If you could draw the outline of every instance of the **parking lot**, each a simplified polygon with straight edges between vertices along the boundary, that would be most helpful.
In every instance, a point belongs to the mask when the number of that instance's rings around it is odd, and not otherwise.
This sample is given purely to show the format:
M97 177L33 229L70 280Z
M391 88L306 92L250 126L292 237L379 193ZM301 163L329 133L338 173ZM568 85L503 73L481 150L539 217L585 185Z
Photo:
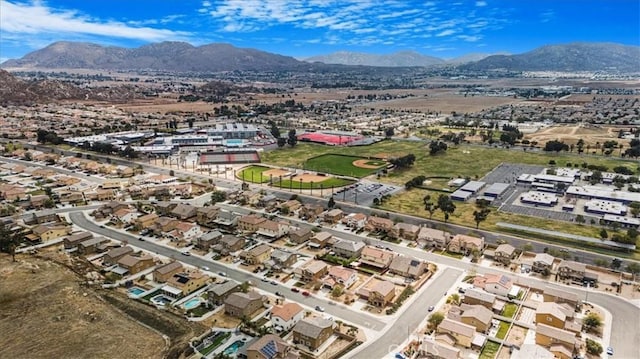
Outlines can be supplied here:
M335 197L340 200L348 202L352 202L359 205L370 206L374 203L374 198L380 198L385 195L391 195L401 190L401 187L369 181L362 181L343 188L335 192Z

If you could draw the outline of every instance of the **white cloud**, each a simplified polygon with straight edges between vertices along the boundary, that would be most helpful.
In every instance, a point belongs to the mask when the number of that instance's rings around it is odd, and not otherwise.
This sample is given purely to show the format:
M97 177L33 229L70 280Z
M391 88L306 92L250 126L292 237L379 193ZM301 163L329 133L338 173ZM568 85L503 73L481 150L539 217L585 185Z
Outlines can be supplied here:
M540 21L544 23L548 22L554 19L555 17L555 12L552 10L547 10L540 14Z
M477 7L482 7L487 6L487 2L485 1L476 1L475 4Z
M458 35L457 38L464 41L469 42L476 42L482 39L483 37L480 35Z
M391 19L401 17L408 15L411 15L416 14L421 12L421 10L417 9L412 9L410 10L400 11L383 14L376 17L381 20L386 19Z
M176 31L145 26L137 26L123 22L113 21L104 21L91 18L75 11L54 9L36 2L30 4L22 3L14 3L4 0L0 0L0 30L5 38L9 33L14 37L20 37L27 38L37 36L57 35L96 36L110 37L148 41L179 40L186 40L191 34L187 32Z
M435 35L437 37L443 37L451 35L455 33L456 31L451 29L447 29Z

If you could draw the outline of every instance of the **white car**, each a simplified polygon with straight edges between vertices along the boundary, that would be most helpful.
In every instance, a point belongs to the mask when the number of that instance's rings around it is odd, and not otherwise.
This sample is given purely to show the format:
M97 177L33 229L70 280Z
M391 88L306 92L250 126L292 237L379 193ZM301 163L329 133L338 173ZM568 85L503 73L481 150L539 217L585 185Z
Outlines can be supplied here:
M202 266L201 269L206 271L210 271L210 268L207 266Z
M315 309L316 310L320 312L324 312L325 310L324 308L320 306L316 306Z

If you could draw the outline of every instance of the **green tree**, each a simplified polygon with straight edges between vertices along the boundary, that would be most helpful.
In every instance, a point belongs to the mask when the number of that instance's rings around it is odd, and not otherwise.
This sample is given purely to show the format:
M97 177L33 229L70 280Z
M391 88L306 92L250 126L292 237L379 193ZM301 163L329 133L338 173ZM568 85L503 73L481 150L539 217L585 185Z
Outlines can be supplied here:
M277 140L277 146L281 148L285 146L287 143L287 139L282 137L278 137Z
M439 325L444 319L444 314L440 312L436 312L431 315L428 320L429 326L431 329L436 330Z
M583 327L585 331L597 330L602 324L602 319L598 314L594 312L590 312L590 313L586 315L583 319Z
M603 239L603 240L608 238L608 236L609 236L607 231L605 230L607 229L602 228L599 233L601 238Z
M591 339L587 338L586 341L586 350L588 354L600 356L603 350L603 349L600 343L597 342Z
M423 199L424 207L425 211L429 212L429 219L432 219L433 214L436 210L437 209L435 204L431 201L431 196L429 195L425 195Z
M291 129L288 133L287 143L289 146L293 148L297 143L296 131L295 129Z
M438 198L437 204L437 208L443 212L444 214L445 223L447 222L451 214L453 214L456 208L455 204L454 204L449 196L444 194L440 194Z
M476 229L480 228L479 227L480 222L482 222L486 220L490 212L491 211L487 208L482 208L473 212L474 220L476 223Z
M344 289L339 285L335 285L333 289L332 290L331 295L336 298L339 297L344 293Z
M225 201L227 196L226 192L218 190L211 192L211 204L214 204Z
M334 198L333 197L333 196L328 200L327 207L330 209L334 208L336 203L335 202Z
M24 241L24 235L22 231L12 231L3 224L0 224L0 251L10 254L12 257L12 261L15 262L15 256L17 247Z

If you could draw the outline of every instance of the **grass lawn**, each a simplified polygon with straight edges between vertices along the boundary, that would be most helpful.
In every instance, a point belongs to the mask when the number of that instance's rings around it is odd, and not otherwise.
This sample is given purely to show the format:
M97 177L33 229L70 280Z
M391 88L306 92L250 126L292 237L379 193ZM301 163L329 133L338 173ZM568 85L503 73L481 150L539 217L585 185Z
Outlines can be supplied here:
M496 336L499 339L503 339L506 337L509 327L510 324L506 322L500 321L498 330Z
M378 160L368 160L368 164L376 166L378 168L363 168L352 165L354 161L366 159L362 157L348 156L333 154L327 154L309 159L304 163L304 169L305 169L334 174L361 178L376 172L380 168L385 166L386 162Z
M494 359L500 346L499 344L491 341L487 341L480 354L479 359Z
M517 305L512 303L507 303L504 308L502 315L502 316L507 317L512 319L515 314L517 309Z
M447 251L437 251L433 253L439 254L450 257L458 259L462 259L463 257L463 255L459 253L455 253Z
M260 176L263 172L271 169L271 168L260 166L248 166L238 173L237 176L238 178L248 182L257 183L264 183L269 182L269 176Z

